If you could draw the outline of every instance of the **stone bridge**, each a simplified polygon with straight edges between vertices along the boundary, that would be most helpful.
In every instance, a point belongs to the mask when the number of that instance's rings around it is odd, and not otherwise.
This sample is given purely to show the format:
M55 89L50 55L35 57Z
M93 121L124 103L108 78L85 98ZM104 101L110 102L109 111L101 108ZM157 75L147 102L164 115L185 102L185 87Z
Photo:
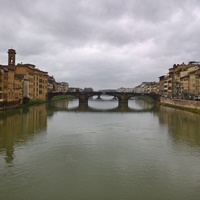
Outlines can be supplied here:
M153 100L158 101L160 100L160 96L158 94L152 93L142 93L126 92L128 93L124 92L106 92L107 95L110 95L118 98L120 104L121 103L128 103L128 100L132 97L144 96L151 97Z
M48 100L51 100L53 97L58 96L65 95L69 95L77 97L79 99L79 103L88 103L88 99L93 96L97 96L96 95L98 96L102 94L102 92L50 92L52 93L48 93Z
M54 97L57 96L65 95L69 95L77 97L79 99L79 103L88 103L88 99L93 96L102 96L100 95L104 94L116 97L118 98L119 104L124 103L128 103L128 101L131 97L144 96L150 97L156 101L159 101L160 99L160 95L153 93L134 93L116 92L104 92L106 93L100 92L50 92L52 93L48 93L47 99L50 100Z

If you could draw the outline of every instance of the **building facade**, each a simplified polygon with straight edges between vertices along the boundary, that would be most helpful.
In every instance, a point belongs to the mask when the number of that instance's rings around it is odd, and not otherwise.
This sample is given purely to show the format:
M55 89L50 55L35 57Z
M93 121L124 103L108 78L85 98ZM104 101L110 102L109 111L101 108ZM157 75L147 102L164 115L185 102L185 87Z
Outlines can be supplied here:
M194 99L198 97L200 97L200 75L200 64L197 62L192 61L194 62L190 62L187 64L184 63L180 64L174 64L172 68L170 68L168 74L160 77L159 86L159 93L169 97L181 98L186 99ZM164 91L162 90L163 86L163 79L164 81Z
M0 102L3 102L4 100L4 69L1 65L0 67Z
M8 104L21 103L23 102L23 99L34 100L43 100L45 101L47 96L48 76L48 72L43 71L37 68L36 67L35 65L31 64L17 64L16 66L16 51L13 49L9 49L8 52L8 64L6 65L0 65L0 103Z

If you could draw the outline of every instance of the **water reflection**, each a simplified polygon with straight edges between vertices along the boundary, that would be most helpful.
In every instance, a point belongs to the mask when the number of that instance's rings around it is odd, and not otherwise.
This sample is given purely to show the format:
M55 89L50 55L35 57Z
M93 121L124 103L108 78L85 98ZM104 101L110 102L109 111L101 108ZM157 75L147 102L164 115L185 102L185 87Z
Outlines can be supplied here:
M152 102L152 103L142 100L137 97L135 97L131 98L128 102L129 109L130 108L136 110L148 110L148 109L150 110L156 106L155 103Z
M45 132L47 128L47 120L54 116L56 112L64 111L71 112L82 112L84 115L84 112L102 112L115 113L119 112L136 113L142 113L146 112L155 114L158 118L160 124L166 126L172 141L176 143L186 143L191 146L197 145L200 146L200 136L199 132L200 128L200 116L192 113L176 109L160 106L156 106L143 101L137 100L131 100L128 105L124 104L118 105L118 101L114 100L106 101L107 102L100 101L92 100L89 101L89 104L79 104L78 100L69 101L65 100L53 102L47 105L42 105L30 107L25 109L21 109L3 112L0 113L0 155L4 155L6 163L12 163L15 156L15 148L22 147L36 135L36 134Z
M89 104L83 103L79 104L79 101L77 100L69 100L71 101L65 100L61 101L51 102L49 105L50 108L56 110L80 112L149 112L154 110L155 104L153 103L149 103L142 100L129 100L128 104L123 104L125 103L119 104L117 99L112 99L114 98L110 99L105 100L107 101L100 99L90 99L88 103Z
M36 134L40 133L46 130L47 124L47 113L46 106L44 105L38 105L40 106L36 106L23 109L12 110L0 113L0 155L5 153L5 158L6 162L10 163L13 161L14 157L14 148L17 147L22 146Z
M107 101L93 99L89 101L89 105L87 104L81 104L79 105L78 101L71 101L67 104L63 102L55 102L51 105L51 109L56 110L62 111L85 112L108 112L112 113L117 112L126 112L139 113L150 112L154 113L158 116L160 124L166 126L170 135L172 139L175 143L186 143L192 146L196 145L200 146L200 136L199 132L200 128L200 115L196 114L185 111L180 110L162 106L155 105L138 99L130 100L128 104L124 104L118 105L118 101L111 99Z
M118 98L111 95L101 95L99 96L93 96L93 98L92 99L106 101L116 101L117 99Z
M90 107L98 102L90 101L88 105L82 107L82 112L70 111L76 104L78 108L78 101L58 101L47 105L35 106L25 110L16 110L0 113L0 199L49 199L86 199L90 196L90 199L133 199L133 195L137 199L171 199L194 200L199 199L200 161L200 140L199 136L200 116L187 112L165 107L155 107L151 109L151 105L141 101L130 101L126 108L120 108L123 106L109 105L114 109L122 109L123 113L108 111L103 112L95 111L87 112ZM132 111L130 107L132 107L141 111ZM131 110L125 113L125 109ZM143 109L149 109L146 113Z
M196 145L200 146L200 116L197 114L168 107L160 106L156 113L158 113L157 114L159 118L160 124L166 125L168 127L168 131L171 137L172 141L176 142L177 143L186 143L192 146Z

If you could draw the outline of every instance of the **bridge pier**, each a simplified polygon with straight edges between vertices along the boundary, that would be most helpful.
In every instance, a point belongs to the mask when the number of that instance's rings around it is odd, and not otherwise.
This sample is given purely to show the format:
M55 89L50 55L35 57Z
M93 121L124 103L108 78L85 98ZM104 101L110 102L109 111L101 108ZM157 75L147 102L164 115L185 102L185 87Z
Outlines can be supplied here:
M119 105L127 104L128 106L128 99L120 99L119 97L118 102L119 100Z
M118 105L121 106L128 105L128 101L118 101Z
M79 103L82 104L88 104L88 100L89 96L85 93L80 93L79 96Z
M97 95L97 98L95 99L101 99L101 95Z
M119 105L123 104L127 104L128 106L128 101L129 97L126 95L119 95L118 97Z
M118 108L117 109L121 112L123 112L129 110L130 110L128 106L128 101L126 104L125 102L121 103L119 101Z
M88 110L89 106L88 107L88 102L82 102L82 104L79 100L79 103L78 110L83 111L84 111Z
M79 104L88 104L88 99L79 99Z

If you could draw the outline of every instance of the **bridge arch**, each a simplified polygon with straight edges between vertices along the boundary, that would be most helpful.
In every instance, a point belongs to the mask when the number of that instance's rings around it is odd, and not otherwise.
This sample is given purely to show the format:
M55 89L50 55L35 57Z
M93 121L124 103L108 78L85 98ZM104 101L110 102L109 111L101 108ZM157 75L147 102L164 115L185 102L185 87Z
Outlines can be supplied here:
M47 100L51 100L53 97L58 96L65 95L69 95L77 97L79 99L79 103L88 103L88 99L93 96L100 95L103 93L99 92L51 92L53 93L49 93L47 98L49 99Z
M144 96L151 97L153 100L158 101L159 101L160 98L158 94L150 93L133 93L129 92L131 93L117 92L106 92L107 95L110 95L118 98L120 104L121 103L128 103L128 101L131 97Z
M93 96L99 96L103 94L105 94L116 97L118 98L119 104L124 103L128 103L128 101L131 97L142 96L146 96L150 97L156 101L158 101L160 100L160 96L158 94L150 93L133 93L115 92L104 92L106 93L98 92L51 92L53 93L48 93L48 100L51 100L54 96L67 95L71 95L77 97L79 99L79 103L88 103L88 99Z

